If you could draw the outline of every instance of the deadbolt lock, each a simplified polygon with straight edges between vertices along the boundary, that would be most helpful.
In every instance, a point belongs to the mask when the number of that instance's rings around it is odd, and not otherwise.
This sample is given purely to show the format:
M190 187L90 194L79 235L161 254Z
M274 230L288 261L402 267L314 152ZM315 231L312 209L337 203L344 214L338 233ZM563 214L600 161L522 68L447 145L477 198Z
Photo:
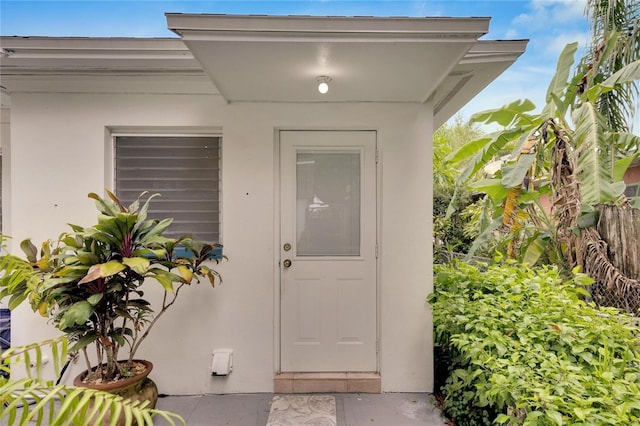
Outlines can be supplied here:
M283 247L283 250L287 252L291 250L292 247L291 244L287 243L285 243Z

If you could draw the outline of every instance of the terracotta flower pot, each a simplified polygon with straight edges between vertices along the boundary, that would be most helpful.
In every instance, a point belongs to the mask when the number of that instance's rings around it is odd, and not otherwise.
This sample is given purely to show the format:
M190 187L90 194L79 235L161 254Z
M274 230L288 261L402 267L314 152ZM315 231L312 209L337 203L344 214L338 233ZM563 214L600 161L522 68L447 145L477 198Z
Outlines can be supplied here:
M73 382L74 386L99 390L111 393L133 401L149 401L147 408L155 408L158 397L158 390L156 385L152 380L147 377L153 368L153 364L145 360L133 360L134 362L144 364L146 368L145 371L135 376L122 379L115 382L94 384L88 383L84 383L83 380L87 375L89 371L84 371L75 378ZM124 417L122 414L118 425L124 424ZM106 418L103 424L108 425L110 420ZM127 361L118 361L122 363Z

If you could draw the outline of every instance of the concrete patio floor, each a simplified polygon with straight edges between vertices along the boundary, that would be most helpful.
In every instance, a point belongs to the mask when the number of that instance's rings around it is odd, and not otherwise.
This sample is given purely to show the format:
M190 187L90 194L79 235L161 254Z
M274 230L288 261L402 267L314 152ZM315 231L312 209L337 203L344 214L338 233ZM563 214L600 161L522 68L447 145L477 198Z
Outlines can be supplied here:
M424 393L388 393L386 394L333 394L336 399L336 414L337 426L440 426L445 425L444 419L434 404L433 395ZM231 394L223 395L173 396L160 397L156 408L180 414L186 421L188 426L266 426L268 418L273 394ZM155 425L166 425L169 423L159 418Z

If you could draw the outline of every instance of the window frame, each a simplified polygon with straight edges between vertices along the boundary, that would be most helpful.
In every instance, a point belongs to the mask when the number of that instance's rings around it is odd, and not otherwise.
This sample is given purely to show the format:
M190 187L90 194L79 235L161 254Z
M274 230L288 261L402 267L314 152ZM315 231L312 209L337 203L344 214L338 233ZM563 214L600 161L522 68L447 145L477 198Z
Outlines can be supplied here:
M221 127L137 127L128 126L124 127L106 127L105 160L105 177L106 187L117 194L115 165L116 153L116 138L122 137L211 137L220 139L219 153L220 157L220 170L218 195L219 215L219 241L213 242L207 241L207 243L217 244L222 246L224 240L223 229L224 214L223 203L223 170L224 140Z

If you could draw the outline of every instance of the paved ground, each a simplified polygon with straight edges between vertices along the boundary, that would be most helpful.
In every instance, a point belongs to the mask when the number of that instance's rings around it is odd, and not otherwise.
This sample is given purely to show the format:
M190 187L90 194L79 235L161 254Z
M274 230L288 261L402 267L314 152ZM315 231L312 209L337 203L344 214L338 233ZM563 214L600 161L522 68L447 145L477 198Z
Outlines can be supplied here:
M385 394L335 394L337 426L441 426L445 424L438 409L434 407L432 395L423 393L389 393ZM273 394L232 394L230 395L213 395L162 397L158 400L157 408L174 412L183 416L189 426L266 426ZM154 423L160 425L168 425L163 419Z

